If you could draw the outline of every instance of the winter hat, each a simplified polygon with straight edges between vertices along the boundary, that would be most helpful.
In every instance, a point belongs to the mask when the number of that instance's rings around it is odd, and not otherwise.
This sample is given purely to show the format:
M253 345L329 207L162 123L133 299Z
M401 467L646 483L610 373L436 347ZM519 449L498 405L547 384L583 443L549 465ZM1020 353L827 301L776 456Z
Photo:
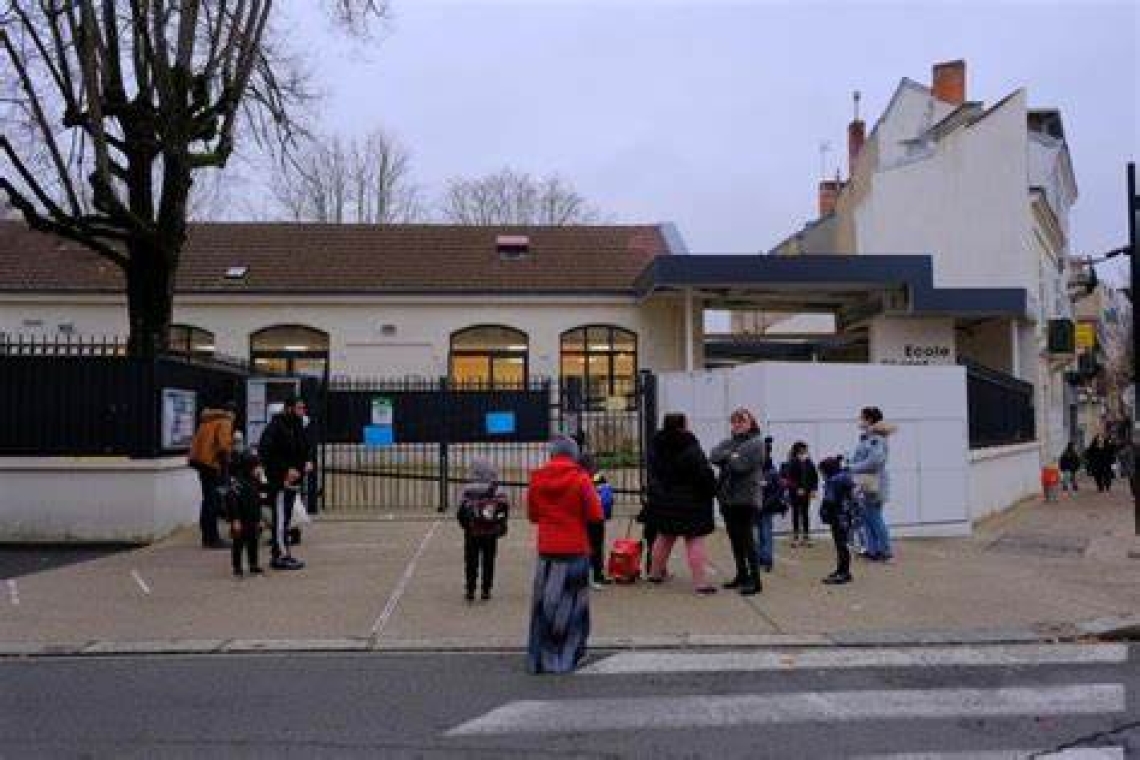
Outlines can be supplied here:
M490 483L498 480L498 473L495 467L488 461L481 459L477 459L472 462L470 468L470 477L472 481Z
M553 439L549 445L549 452L551 457L564 456L569 457L577 461L580 455L580 450L578 444L571 438L564 436L560 436Z

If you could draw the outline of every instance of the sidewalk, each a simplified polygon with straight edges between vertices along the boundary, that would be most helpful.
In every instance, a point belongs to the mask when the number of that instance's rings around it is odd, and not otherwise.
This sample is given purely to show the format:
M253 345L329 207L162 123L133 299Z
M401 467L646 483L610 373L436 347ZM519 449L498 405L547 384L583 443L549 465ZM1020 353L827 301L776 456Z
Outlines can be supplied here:
M148 548L14 579L0 598L0 654L295 650L518 649L525 643L533 562L533 530L522 520L512 520L510 535L501 542L493 601L469 603L463 600L461 532L450 513L441 520L366 522L323 520L310 527L295 553L309 564L304 570L236 580L229 573L229 551L202 551L190 529ZM612 586L592 595L594 647L797 645L1036 640L1080 637L1094 620L1105 630L1140 612L1140 560L1127 557L1134 547L1131 498L1121 488L1107 496L1088 491L1054 504L1028 502L979 526L970 539L913 539L896 541L896 561L888 566L856 561L854 585L828 588L818 581L834 567L830 540L818 539L812 549L792 549L778 540L776 571L764 576L764 593L750 599L725 591L707 599L692 595L682 551L675 549L670 568L678 577L663 585ZM728 578L732 559L722 530L712 536L710 554L718 581ZM610 523L610 539L625 525Z

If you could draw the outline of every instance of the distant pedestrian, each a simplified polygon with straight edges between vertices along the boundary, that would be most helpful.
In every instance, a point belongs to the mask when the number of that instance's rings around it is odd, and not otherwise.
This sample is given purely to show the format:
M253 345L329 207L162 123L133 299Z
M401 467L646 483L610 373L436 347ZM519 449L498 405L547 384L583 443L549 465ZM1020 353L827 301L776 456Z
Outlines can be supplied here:
M538 558L534 583L527 660L528 671L532 673L563 673L573 671L585 655L590 630L589 587L591 552L586 525L603 519L601 503L589 476L578 462L579 450L573 438L559 437L550 444L550 461L531 473L527 497L528 519L537 525Z
M893 556L889 532L884 516L884 508L889 499L888 448L887 437L896 431L896 427L885 422L882 411L877 407L865 407L859 412L858 424L860 432L859 440L848 466L854 478L862 504L866 530L867 546L866 558L875 561L890 561Z
M1115 449L1110 441L1103 435L1097 434L1085 452L1085 457L1089 473L1094 479L1099 492L1110 492L1113 480L1113 465L1115 458Z
M717 588L708 584L706 577L708 559L704 538L714 531L713 500L716 488L716 477L696 437L688 430L685 415L678 413L665 414L662 430L653 437L648 455L647 511L658 532L652 550L648 581L658 584L666 579L668 558L677 538L683 536L695 593L702 595L714 594Z
M829 457L820 462L819 471L824 475L823 496L820 509L821 521L828 525L831 531L836 553L836 570L821 581L826 584L833 585L850 583L853 579L850 570L849 532L851 528L854 504L854 482L848 472L842 466L840 457Z
M261 508L261 482L263 471L258 456L245 451L234 459L232 485L227 495L226 516L230 523L230 530L232 541L232 566L234 577L243 577L242 557L243 553L247 556L249 573L260 575L263 571L258 562L258 543L262 519Z
M481 598L488 601L491 597L493 587L498 540L508 533L509 504L499 485L499 475L491 464L481 459L472 463L468 482L463 489L457 518L464 532L465 599L469 601L474 601L476 587L481 574Z
M612 583L605 573L606 551L606 522L613 518L614 494L613 489L604 474L591 468L590 473L603 510L603 521L588 523L588 529L591 546L592 588L598 590Z
M730 414L731 436L713 448L709 455L710 462L718 467L717 496L731 544L736 575L723 587L740 590L741 595L754 595L762 589L760 578L753 530L760 504L764 470L764 444L754 415L748 409L740 408Z
M236 405L228 403L222 409L205 407L200 416L200 423L193 438L187 462L198 474L202 495L199 518L202 547L207 548L225 548L230 545L219 536L218 521L223 517L222 488L228 475L228 468L234 444L234 424Z
M1078 474L1081 464L1081 457L1074 442L1069 442L1059 459L1058 464L1061 475L1061 482L1063 490L1077 493L1078 489Z
M301 569L305 564L292 557L288 533L290 512L308 462L309 448L303 425L302 412L298 411L298 398L291 396L285 400L283 411L274 416L264 430L259 441L258 451L266 474L268 499L272 512L272 554L271 567L284 570Z
M811 547L810 511L811 503L819 486L819 475L815 465L810 458L808 445L802 441L797 441L790 450L787 461L780 467L780 478L785 481L793 517L793 535L791 543L792 547L802 546Z

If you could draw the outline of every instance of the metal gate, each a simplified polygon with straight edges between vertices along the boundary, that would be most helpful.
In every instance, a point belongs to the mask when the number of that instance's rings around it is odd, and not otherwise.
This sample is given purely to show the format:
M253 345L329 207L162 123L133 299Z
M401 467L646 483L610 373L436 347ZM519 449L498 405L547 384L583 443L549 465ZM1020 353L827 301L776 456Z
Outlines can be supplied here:
M630 394L601 400L587 398L580 383L572 380L562 387L547 379L534 379L522 386L489 388L454 384L444 379L433 381L396 379L334 380L327 384L316 412L321 421L320 470L322 511L332 516L430 515L457 505L458 495L474 461L483 459L495 467L512 503L521 506L529 472L547 460L547 443L557 434L577 435L614 488L617 508L626 511L639 509L644 485L644 444L650 431L645 422L655 420L653 375L642 373Z

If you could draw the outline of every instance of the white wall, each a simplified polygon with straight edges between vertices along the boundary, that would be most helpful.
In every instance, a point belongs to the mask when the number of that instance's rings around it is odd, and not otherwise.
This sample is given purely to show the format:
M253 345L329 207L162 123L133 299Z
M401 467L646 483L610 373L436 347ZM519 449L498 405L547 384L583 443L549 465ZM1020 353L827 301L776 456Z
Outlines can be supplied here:
M684 311L679 300L661 298L639 303L631 297L549 296L450 297L440 296L342 298L309 296L273 297L231 296L178 296L172 321L213 331L218 353L248 358L251 333L276 324L302 324L329 332L332 374L389 376L420 375L431 377L446 375L451 332L478 324L503 324L528 333L531 376L559 376L560 333L585 324L610 324L634 331L638 336L639 364L644 368L667 370L683 368ZM126 310L121 298L75 295L59 297L0 296L0 332L56 335L59 323L72 323L77 335L126 335ZM694 339L699 357L703 329L699 304L694 304ZM43 329L27 329L24 320L42 320ZM394 325L396 335L382 336L381 325Z
M774 454L781 459L796 440L807 441L816 460L839 453L850 454L857 440L856 418L862 406L878 406L899 429L890 439L891 499L886 511L888 522L905 535L965 535L970 529L965 371L960 367L915 367L882 365L765 363L718 370L689 373L663 373L660 377L659 414L680 410L688 415L691 427L706 449L728 436L728 415L738 405L751 409L774 440Z
M949 318L917 318L876 316L869 323L869 359L871 363L914 365L952 365L956 363L957 353L953 320Z
M115 458L16 458L0 458L0 541L25 542L119 542L146 543L160 539L180 527L198 524L200 490L197 475L186 466L184 457L154 460L134 460Z
M1041 461L1037 442L1016 445L988 448L970 452L970 517L975 522L1011 506L1023 499L1040 492Z

